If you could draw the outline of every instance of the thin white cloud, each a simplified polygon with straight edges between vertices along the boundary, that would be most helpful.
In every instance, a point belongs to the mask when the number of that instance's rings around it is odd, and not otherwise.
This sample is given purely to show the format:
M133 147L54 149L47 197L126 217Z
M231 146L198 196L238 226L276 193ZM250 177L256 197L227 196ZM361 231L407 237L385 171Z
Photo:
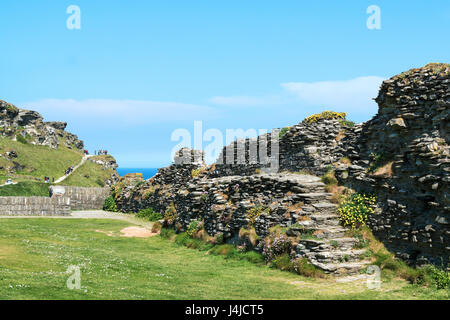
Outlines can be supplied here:
M348 112L365 113L375 113L377 109L377 105L372 99L377 96L381 84L384 78L373 76L359 77L354 79L341 81L305 82L295 82L280 84L289 93L293 95L302 102L310 106L319 106L335 110L340 110Z
M174 102L154 101L128 100L96 99L79 100L67 99L44 99L36 101L22 104L23 108L35 110L43 114L46 120L65 119L69 121L72 118L84 119L88 121L93 119L101 124L110 121L114 123L129 124L136 125L159 122L167 122L181 120L202 120L217 117L218 111L211 107L199 105Z

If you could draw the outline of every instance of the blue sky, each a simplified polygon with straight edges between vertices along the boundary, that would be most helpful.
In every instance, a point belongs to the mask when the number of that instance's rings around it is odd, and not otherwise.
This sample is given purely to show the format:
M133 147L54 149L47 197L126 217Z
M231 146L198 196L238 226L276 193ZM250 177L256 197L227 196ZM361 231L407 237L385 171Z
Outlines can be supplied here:
M414 1L382 1L378 0L316 1L285 0L279 1L222 1L198 0L180 1L42 0L38 1L2 0L0 6L0 36L2 47L0 54L0 98L21 107L40 111L47 120L60 120L69 122L68 130L82 138L89 150L106 149L116 157L121 167L156 167L169 165L172 148L178 143L171 140L171 133L178 128L193 130L193 120L202 120L204 129L249 128L268 129L295 124L311 114L325 110L346 111L349 118L358 122L368 120L376 113L377 107L370 99L375 97L381 81L403 71L432 62L450 62L450 2L446 0ZM68 5L78 5L81 10L81 30L69 30L66 26ZM367 9L372 4L381 8L381 30L370 30L366 27Z

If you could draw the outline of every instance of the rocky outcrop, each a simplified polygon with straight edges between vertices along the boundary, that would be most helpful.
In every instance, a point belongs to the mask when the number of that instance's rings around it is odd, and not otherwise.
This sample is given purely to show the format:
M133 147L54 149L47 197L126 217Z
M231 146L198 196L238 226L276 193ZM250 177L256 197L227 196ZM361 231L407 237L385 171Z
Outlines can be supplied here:
M77 136L65 131L67 123L63 122L44 122L42 117L38 112L34 111L20 109L11 104L4 101L0 100L0 133L4 136L16 140L19 135L33 144L40 145L45 145L55 149L62 143L68 148L83 149L83 141L79 140Z

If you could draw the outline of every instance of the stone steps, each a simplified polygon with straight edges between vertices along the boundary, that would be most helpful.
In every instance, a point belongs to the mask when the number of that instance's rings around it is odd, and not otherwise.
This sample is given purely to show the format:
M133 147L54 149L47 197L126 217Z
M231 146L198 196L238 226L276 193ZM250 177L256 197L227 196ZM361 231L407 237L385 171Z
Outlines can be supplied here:
M340 221L336 214L314 214L309 216L313 223L318 226L338 226L340 223Z
M322 270L327 273L333 274L337 276L348 275L358 274L365 267L371 263L367 261L351 262L347 263L324 263L311 261L311 264Z
M331 196L331 194L327 193L300 193L295 196L301 201L302 201L307 204L316 204L321 203L324 201L328 201Z
M357 262L361 261L360 257L364 254L366 250L362 249L355 250L354 248L350 250L342 251L329 251L311 252L306 254L311 260L315 260L322 263L332 263Z
M355 249L358 239L345 236L348 229L341 226L339 216L336 212L338 206L330 202L330 194L323 192L312 192L308 193L295 194L305 204L300 215L306 219L297 222L295 227L288 230L288 234L301 236L296 249L296 258L307 258L309 262L326 273L332 274L337 276L344 275L349 275L357 273L370 262L361 260L366 251L365 249Z

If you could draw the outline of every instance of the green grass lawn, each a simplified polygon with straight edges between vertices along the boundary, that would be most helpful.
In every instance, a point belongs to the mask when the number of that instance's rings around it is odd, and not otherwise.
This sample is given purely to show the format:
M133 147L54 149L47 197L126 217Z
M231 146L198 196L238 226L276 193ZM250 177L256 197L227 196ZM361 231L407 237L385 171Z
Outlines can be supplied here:
M62 185L69 186L92 187L105 187L105 181L110 178L113 173L113 170L109 168L104 171L99 165L95 163L90 161L86 161L86 162L70 175L70 176L60 183Z
M26 167L22 171L18 172L12 176L13 180L17 181L32 180L36 179L43 181L44 176L59 178L64 175L65 170L69 167L77 165L82 160L82 152L79 150L69 149L61 144L58 149L53 149L47 146L42 146L22 143L5 137L0 137L0 154L12 150L17 151L18 157L10 161L0 157L0 166L7 167L12 165L12 161L15 161ZM0 182L3 183L7 178L5 175L4 170L0 170Z
M24 181L25 182L20 182L16 184L8 185L0 187L0 196L40 196L49 197L49 188L50 184L47 184L42 182L38 182Z
M401 280L392 280L383 283L380 290L368 290L364 283L338 283L331 279L311 279L243 261L233 260L177 245L169 240L156 236L146 239L120 237L120 229L131 225L123 221L87 219L0 219L0 299L7 299L449 299L449 292L445 290L438 290L411 285ZM65 273L69 265L77 265L81 267L81 290L70 290L65 287L69 275ZM112 232L113 236L97 231Z

